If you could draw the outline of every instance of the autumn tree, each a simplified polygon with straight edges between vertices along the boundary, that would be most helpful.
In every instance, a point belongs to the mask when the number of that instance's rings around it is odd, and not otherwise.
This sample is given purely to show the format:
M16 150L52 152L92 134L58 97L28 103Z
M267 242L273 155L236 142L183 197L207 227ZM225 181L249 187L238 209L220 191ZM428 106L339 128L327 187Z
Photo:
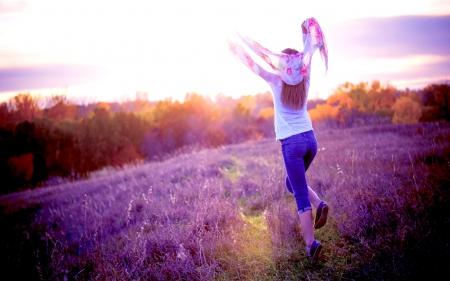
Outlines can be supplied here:
M17 122L24 121L31 121L36 118L43 116L40 108L39 108L37 99L32 97L30 93L24 94L19 94L10 100L11 107L14 108L13 113L14 118Z
M73 120L77 118L77 106L68 103L66 95L54 95L47 101L47 105L43 112L43 117L56 120L61 121L65 119L69 119Z
M379 81L373 81L367 93L369 102L368 101L367 110L368 113L375 113L379 112L383 115L392 116L392 112L391 108L395 102L395 98L394 96L397 90L393 87L389 85L382 87Z
M328 123L332 123L341 124L338 126L357 126L367 124L377 124L381 122L387 122L386 118L393 115L392 107L395 101L395 95L397 91L395 88L389 85L382 87L379 81L373 81L370 85L366 82L362 82L358 84L354 84L349 82L339 85L335 92L326 100L326 103L318 103L315 108L309 110L312 121L327 120ZM335 120L339 123L334 122L328 122L328 121Z
M92 171L107 166L110 162L111 155L117 152L117 145L119 142L120 134L119 136L120 128L112 122L111 113L104 108L97 108L91 117L84 118L81 123L78 136L80 148L83 153L83 170Z
M401 97L397 99L392 108L394 110L394 114L392 122L394 123L413 124L418 122L422 114L422 110L420 104L407 97Z
M434 121L442 119L450 121L450 85L446 84L431 84L424 88L422 92L424 109L423 116L421 119L423 121Z
M80 123L67 120L56 123L54 126L54 133L52 134L57 141L54 151L47 154L47 162L49 165L53 162L54 166L50 168L55 175L72 179L88 176L87 170L83 170L82 161L85 153L81 149L78 137L80 130Z
M222 126L228 137L228 142L234 143L241 142L247 140L250 135L248 134L253 134L254 130L252 127L253 119L251 114L254 105L250 98L251 97L244 97L232 110L230 115L226 118L222 124Z
M316 121L330 119L334 119L338 120L339 118L339 113L340 107L336 105L332 105L328 103L324 103L326 104L319 104L313 109L309 110L309 114L312 121Z
M350 111L355 110L362 112L367 112L367 107L369 102L369 98L367 92L368 83L364 82L357 84L346 82L346 83L339 85L334 94L333 94L327 99L327 103L333 106L337 106L342 109Z
M45 122L40 124L36 123L37 118L34 122L24 121L17 124L12 134L2 139L2 146L5 146L6 150L2 149L0 162L7 161L9 173L6 176L2 177L9 187L9 188L25 186L32 187L46 179L48 175L46 157L47 151L53 151L54 147L51 140L50 129L51 125Z
M140 149L146 133L150 130L150 123L132 113L124 112L119 112L114 115L112 121L119 126L119 132L121 140L119 144L117 152L112 156L110 165L115 166L120 166L126 163L132 162L142 158L143 154Z

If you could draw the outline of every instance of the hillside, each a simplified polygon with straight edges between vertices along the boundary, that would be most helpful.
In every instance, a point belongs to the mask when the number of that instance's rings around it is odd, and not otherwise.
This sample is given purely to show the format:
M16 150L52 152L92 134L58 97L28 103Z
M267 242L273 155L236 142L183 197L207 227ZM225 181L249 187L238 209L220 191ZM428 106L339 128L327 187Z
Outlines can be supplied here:
M307 173L308 182L330 205L330 219L326 226L315 233L324 246L320 260L314 263L306 257L294 200L284 186L285 175L278 141L268 139L175 155L167 160L99 173L91 179L0 196L0 220L4 236L0 244L2 280L110 280L341 280L345 278L357 280L408 280L412 279L437 280L446 272L450 260L449 233L450 194L450 126L445 123L425 123L416 125L391 125L337 130L325 129L316 132L320 150Z

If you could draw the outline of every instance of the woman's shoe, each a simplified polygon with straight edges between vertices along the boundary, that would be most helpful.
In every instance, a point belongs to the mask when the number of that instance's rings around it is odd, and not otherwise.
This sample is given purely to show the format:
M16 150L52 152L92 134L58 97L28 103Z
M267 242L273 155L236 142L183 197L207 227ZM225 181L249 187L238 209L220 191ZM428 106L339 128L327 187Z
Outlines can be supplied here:
M319 205L316 212L314 227L316 229L320 228L326 224L328 211L329 208L326 202L322 201Z
M308 255L313 259L317 259L322 248L322 247L321 243L315 240L314 239L313 244L312 242Z

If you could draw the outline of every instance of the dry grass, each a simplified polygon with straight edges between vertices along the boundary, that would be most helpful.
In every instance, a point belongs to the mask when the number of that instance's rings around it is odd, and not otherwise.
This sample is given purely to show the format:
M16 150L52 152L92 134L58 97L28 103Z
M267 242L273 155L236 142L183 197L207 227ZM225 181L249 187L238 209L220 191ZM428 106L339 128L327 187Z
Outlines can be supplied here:
M412 126L390 125L338 130L323 130L316 132L320 150L307 175L309 184L329 203L331 210L329 223L315 234L324 245L320 261L312 262L306 257L294 200L284 187L284 171L278 143L271 139L176 155L164 161L144 164L118 171L102 172L92 179L7 195L0 198L2 228L7 230L6 237L0 244L3 280L173 280L396 280L419 278L436 281L449 263L449 235L445 230L449 225L449 184L450 128L447 124L432 123Z

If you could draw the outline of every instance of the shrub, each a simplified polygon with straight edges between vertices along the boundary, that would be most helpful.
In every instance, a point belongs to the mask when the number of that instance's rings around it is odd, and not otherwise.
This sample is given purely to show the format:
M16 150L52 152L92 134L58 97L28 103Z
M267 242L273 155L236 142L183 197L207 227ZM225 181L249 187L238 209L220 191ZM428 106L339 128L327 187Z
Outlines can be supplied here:
M422 110L420 104L412 100L408 97L401 97L397 99L392 108L394 110L394 114L392 122L395 124L399 123L406 124L417 124L422 114Z

